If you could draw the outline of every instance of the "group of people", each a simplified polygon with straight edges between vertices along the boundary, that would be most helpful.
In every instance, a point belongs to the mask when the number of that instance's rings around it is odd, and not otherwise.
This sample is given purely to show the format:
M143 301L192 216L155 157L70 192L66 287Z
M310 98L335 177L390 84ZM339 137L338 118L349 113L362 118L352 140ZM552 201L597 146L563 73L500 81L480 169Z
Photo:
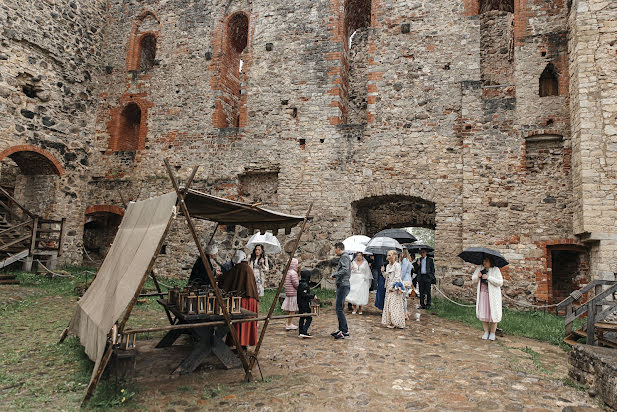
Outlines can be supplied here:
M336 284L336 311L338 322L338 329L331 335L336 339L344 339L350 335L344 309L344 302L351 306L351 314L362 314L362 307L368 304L369 293L376 271L378 275L375 306L382 311L381 324L388 328L404 328L408 317L407 298L417 283L420 301L419 309L430 309L432 284L436 284L434 260L428 256L428 249L421 249L419 257L414 260L406 248L401 255L395 250L389 250L386 255L387 265L383 260L383 255L368 256L367 260L362 252L355 253L353 262L341 241L334 245L334 252L340 257L336 271L331 275ZM483 325L484 333L481 338L485 340L495 340L495 333L502 316L501 287L503 283L501 272L490 256L486 256L482 266L478 267L472 276L472 283L477 285L476 314Z
M226 291L233 291L242 295L241 307L258 314L260 298L264 296L264 290L265 276L270 268L268 258L265 253L263 245L256 245L249 258L243 250L237 250L231 260L221 264L217 262L218 248L215 244L209 244L205 251L206 263L220 288ZM235 327L241 347L254 346L257 342L257 322L237 323ZM210 279L203 261L199 256L192 269L189 282L198 285L210 285ZM231 345L231 340L228 336L227 342ZM218 264L215 270L214 263Z
M381 324L388 328L404 328L408 316L407 297L414 292L420 297L420 309L429 309L431 305L431 288L436 282L434 261L427 253L427 249L421 249L419 258L414 259L406 248L401 255L395 250L389 250L385 255L364 256L361 251L352 255L345 252L345 245L338 241L334 246L334 252L339 258L336 270L331 276L336 285L336 299L335 308L338 324L337 330L331 334L336 339L344 339L350 336L345 313L345 302L351 307L351 313L361 315L363 307L368 304L370 289L376 289L375 306L382 311ZM264 296L265 275L270 269L270 263L262 245L256 245L249 258L242 250L237 250L230 261L214 266L218 252L217 246L211 243L206 250L206 263L219 286L225 291L236 291L242 295L241 307L258 314L260 298ZM503 281L502 274L488 255L473 274L471 282L477 285L476 313L484 328L483 340L495 340L495 332L502 315L501 288ZM289 315L311 313L311 301L316 298L310 288L311 271L301 270L298 259L292 258L285 280L285 298L282 307ZM257 344L257 322L237 323L236 330L242 348ZM199 257L192 268L189 282L207 285L211 282L203 261ZM313 317L301 317L297 327L289 317L285 326L286 330L298 330L299 338L312 338L309 329Z

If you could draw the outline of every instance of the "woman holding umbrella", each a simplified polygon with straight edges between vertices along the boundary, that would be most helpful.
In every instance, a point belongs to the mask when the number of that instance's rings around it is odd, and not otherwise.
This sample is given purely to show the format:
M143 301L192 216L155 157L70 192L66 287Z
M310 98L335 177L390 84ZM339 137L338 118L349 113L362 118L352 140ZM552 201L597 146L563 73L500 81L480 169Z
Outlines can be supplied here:
M386 294L381 323L389 328L405 328L405 313L403 300L403 296L405 289L402 283L401 276L401 266L398 260L398 254L396 250L390 250L387 254L387 259L389 263L384 271L384 275L386 279Z
M502 299L501 288L503 284L503 278L499 268L508 264L507 260L499 253L490 249L482 248L469 248L458 255L468 262L477 264L481 260L482 266L479 266L472 275L472 283L477 284L476 315L482 323L484 331L482 339L494 341L496 329L498 324L502 318Z
M254 248L250 258L249 265L253 271L257 285L257 289L260 297L264 297L264 287L265 275L269 268L269 262L264 250L264 246L258 243Z

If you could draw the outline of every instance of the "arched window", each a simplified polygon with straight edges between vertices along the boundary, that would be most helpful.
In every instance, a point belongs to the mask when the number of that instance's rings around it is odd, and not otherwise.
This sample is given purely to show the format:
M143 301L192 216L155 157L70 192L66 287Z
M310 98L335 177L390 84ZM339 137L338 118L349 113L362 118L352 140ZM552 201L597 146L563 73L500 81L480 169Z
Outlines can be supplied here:
M480 0L479 5L479 10L480 14L495 10L509 12L514 13L514 0Z
M143 36L140 42L140 62L139 67L141 71L147 71L153 67L156 55L156 43L157 45L156 37L152 34L148 34Z
M134 103L128 103L123 109L119 118L117 137L118 137L118 150L130 151L134 151L138 149L141 121L141 115L142 115L140 107Z
M541 74L539 82L539 97L554 96L558 96L559 92L558 77L557 72L553 64L549 63Z
M348 40L358 29L371 27L371 0L347 0L345 3L345 18L344 20L345 36Z
M219 82L220 96L217 102L217 110L215 111L214 122L215 127L240 127L242 121L241 108L245 98L242 94L241 86L243 74L246 70L242 56L248 44L248 34L249 20L246 14L239 12L229 18L223 46L223 54L221 64L221 69Z

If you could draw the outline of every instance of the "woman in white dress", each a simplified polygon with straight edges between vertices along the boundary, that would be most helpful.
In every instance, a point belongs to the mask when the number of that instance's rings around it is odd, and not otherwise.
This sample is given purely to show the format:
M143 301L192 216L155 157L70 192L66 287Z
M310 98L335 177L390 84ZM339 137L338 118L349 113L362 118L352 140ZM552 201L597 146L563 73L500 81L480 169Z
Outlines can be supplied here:
M350 291L346 298L346 302L353 304L353 309L352 314L362 314L362 306L367 305L369 298L369 291L372 279L372 274L367 261L364 258L362 252L357 252L355 258L351 264L350 285Z
M253 271L255 278L257 286L257 290L260 297L264 297L264 289L265 277L266 273L269 269L269 262L267 257L264 251L263 245L259 244L255 246L250 258L249 265Z
M404 289L401 278L401 265L397 260L398 254L394 249L387 252L387 259L389 263L383 273L386 280L385 284L386 290L386 294L384 308L382 314L382 324L390 328L405 328L405 312L403 300Z

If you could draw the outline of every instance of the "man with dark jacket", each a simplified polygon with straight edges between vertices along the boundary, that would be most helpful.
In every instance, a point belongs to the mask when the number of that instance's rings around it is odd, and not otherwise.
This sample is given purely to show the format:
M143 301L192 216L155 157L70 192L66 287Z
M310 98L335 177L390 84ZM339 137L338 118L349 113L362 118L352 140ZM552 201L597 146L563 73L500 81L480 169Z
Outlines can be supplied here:
M335 281L336 285L336 312L338 320L338 330L331 334L336 339L343 339L349 336L348 327L344 311L344 302L350 290L350 285L349 280L350 276L351 262L350 256L344 253L345 247L342 242L337 242L334 247L334 251L339 258L337 269L332 275L332 277Z
M420 309L429 309L431 304L431 287L434 282L435 276L434 260L427 256L427 249L421 249L421 256L413 263L415 274L416 272L419 286L420 300Z
M311 272L307 270L301 270L299 283L297 291L297 299L299 311L299 314L307 313L311 313L310 301L315 298L315 294L311 293L309 281L310 281ZM308 331L312 321L312 317L301 317L299 321L299 338L311 338L313 337Z

